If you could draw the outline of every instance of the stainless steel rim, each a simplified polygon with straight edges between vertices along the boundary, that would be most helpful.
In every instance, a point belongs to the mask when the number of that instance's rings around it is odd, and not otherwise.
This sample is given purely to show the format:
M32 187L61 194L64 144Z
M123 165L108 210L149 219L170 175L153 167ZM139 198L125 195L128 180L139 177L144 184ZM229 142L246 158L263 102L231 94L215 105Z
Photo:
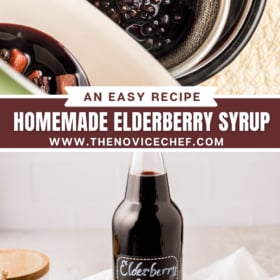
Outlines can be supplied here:
M187 72L185 73L184 74L184 75L192 73L198 70L206 65L219 56L231 43L236 37L243 25L246 19L252 5L253 1L254 0L247 0L245 5L241 16L240 17L235 29L234 30L220 48L219 48L211 55L202 61L201 61Z
M229 13L231 0L221 0L218 15L215 23L212 29L207 38L194 54L184 61L176 66L169 69L169 71L173 77L177 79L185 75L188 71L202 60L211 50L214 46L221 35L227 21L228 15Z

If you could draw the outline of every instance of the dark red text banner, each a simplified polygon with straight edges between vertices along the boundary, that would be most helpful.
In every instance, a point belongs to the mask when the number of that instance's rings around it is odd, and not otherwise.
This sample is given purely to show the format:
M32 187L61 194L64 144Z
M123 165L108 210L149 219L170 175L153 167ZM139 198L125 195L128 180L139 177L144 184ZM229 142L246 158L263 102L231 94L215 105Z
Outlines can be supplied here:
M180 107L156 108L139 107L135 108L127 107L85 108L64 106L67 99L47 98L0 98L0 148L46 148L50 149L65 148L99 149L114 148L178 148L183 149L198 148L218 149L231 148L280 148L280 98L216 98L217 107L194 108Z

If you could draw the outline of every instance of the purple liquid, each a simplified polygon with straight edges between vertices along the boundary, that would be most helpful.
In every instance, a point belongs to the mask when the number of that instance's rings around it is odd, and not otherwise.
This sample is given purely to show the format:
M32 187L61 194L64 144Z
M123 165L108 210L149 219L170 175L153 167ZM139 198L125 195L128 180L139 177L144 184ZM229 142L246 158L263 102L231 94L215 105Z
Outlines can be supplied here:
M4 48L10 50L15 48L26 54L29 59L29 62L26 68L22 74L27 76L34 70L38 70L42 71L43 75L49 77L50 93L55 94L57 89L56 80L56 76L67 74L72 74L76 76L77 85L84 86L89 85L89 83L85 73L72 54L61 44L53 38L42 32L26 26L12 24L0 23L0 49Z

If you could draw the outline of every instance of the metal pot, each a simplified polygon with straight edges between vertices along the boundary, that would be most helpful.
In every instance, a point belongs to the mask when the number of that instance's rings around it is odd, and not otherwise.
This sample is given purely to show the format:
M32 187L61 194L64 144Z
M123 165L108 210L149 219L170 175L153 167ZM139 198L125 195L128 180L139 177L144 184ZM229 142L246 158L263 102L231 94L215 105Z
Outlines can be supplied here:
M249 41L258 25L264 10L266 0L237 0L235 1L231 1L231 5L226 26L225 27L220 38L205 59L201 61L189 71L180 76L177 80L183 85L196 85L208 79L223 69L235 59L243 49Z

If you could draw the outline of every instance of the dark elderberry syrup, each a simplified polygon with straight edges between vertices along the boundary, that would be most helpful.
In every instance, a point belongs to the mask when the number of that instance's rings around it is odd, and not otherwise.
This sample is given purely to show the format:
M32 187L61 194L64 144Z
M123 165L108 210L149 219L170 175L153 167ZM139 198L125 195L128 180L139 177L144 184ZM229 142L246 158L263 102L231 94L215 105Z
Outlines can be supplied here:
M182 254L183 232L183 223L182 216L178 208L170 198L168 179L160 153L142 153L133 156L133 160L128 177L125 197L114 213L112 224L113 236L113 248L114 280L139 280L151 278L155 280L163 280L182 279ZM145 166L149 166L152 159L153 163L153 169L146 169Z
M194 24L196 15L198 10L198 0L88 0L120 26L137 41L142 45L153 55L157 58L160 58L177 48L180 43L186 38Z
M5 61L17 71L26 76L29 80L42 89L47 93L54 94L64 94L64 87L68 85L89 85L89 83L85 73L72 54L61 44L53 38L38 30L25 26L15 24L1 23L0 26L0 58Z

